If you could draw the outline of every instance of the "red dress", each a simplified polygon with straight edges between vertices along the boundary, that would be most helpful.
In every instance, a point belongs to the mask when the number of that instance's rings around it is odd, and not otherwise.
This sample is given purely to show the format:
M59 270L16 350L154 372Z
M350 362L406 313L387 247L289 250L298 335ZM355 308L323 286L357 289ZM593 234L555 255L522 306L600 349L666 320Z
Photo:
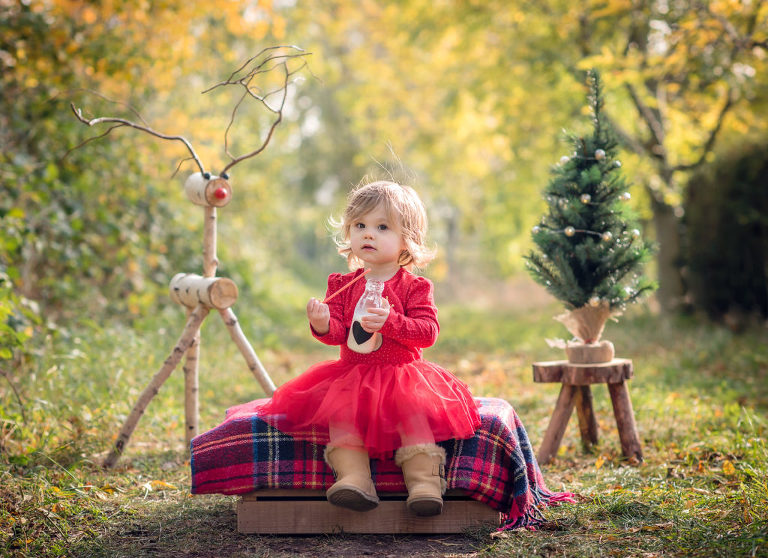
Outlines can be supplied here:
M379 349L367 354L356 353L346 345L355 305L365 289L365 280L360 280L330 301L330 331L322 336L312 329L312 334L323 343L340 346L340 360L316 363L302 374L278 388L271 399L259 412L267 419L272 416L279 429L299 439L308 439L307 433L312 427L330 430L331 443L335 444L333 430L343 430L357 437L372 457L381 457L405 445L471 437L481 422L477 406L466 384L441 367L422 359L422 349L435 343L439 329L431 282L402 268L385 283L383 294L390 304L390 313L381 331L382 343ZM359 270L344 275L333 274L328 277L328 294L335 292L363 271Z

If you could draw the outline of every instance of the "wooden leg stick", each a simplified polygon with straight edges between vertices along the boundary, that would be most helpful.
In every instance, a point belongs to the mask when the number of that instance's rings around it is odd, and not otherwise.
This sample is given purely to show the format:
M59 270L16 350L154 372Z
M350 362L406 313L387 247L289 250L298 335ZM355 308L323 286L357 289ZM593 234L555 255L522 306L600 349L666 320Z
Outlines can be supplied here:
M635 459L638 463L643 461L642 449L637 431L632 405L627 387L625 382L614 384L608 383L609 392L612 402L623 454L630 460Z
M583 447L585 451L590 451L592 446L598 443L598 428L593 407L593 401L591 389L588 384L583 386L577 386L575 396L575 403L581 435Z
M257 356L244 334L234 313L230 308L219 310L231 337L243 355L249 368L256 378L267 395L270 396L275 392L276 388L270 377Z
M122 428L115 442L112 450L103 463L104 469L113 467L123 452L128 441L150 401L154 398L162 385L167 379L178 364L185 353L199 333L199 328L210 310L199 304L190 315L182 334L172 352L150 383L143 391Z
M187 349L183 369L185 381L185 439L188 446L191 441L198 433L199 409L199 366L200 344L200 335L199 328L197 334L194 338L191 346Z
M557 452L574 407L574 395L578 386L563 384L552 416L537 457L539 464L547 464Z

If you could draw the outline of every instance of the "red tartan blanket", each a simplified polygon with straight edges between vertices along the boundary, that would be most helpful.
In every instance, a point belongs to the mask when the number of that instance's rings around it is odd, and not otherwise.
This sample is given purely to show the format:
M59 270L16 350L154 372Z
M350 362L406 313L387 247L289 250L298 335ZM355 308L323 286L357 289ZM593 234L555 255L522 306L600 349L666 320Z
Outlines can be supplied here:
M334 483L332 471L323 459L324 446L328 439L318 432L314 443L298 441L267 424L255 413L243 413L241 406L228 409L226 422L192 439L191 446L192 494L243 494L259 489L293 488L325 490ZM534 528L543 521L541 508L562 502L573 502L572 493L552 493L546 487L525 429L518 416L510 404L499 398L477 398L480 403L481 425L472 438L439 442L447 452L446 477L448 489L461 489L471 497L503 513L504 519L503 529L522 527ZM406 492L402 474L392 458L371 461L372 473L377 492Z

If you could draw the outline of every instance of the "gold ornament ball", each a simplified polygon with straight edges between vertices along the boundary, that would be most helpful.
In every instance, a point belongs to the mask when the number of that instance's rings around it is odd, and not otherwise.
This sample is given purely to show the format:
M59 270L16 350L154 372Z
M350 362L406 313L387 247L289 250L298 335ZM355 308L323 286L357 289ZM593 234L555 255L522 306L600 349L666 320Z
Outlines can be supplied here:
M609 231L605 231L601 236L602 240L607 242L611 240L613 236L611 232Z
M560 164L563 165L567 164L570 160L571 159L567 156L562 156L560 159Z
M580 200L583 204L587 204L590 203L591 199L591 197L589 194L585 193L581 195Z
M589 305L593 307L598 307L600 304L600 298L596 296L595 296L589 299Z
M638 229L634 229L631 231L631 235L633 239L637 239L639 238L641 233L640 232Z
M599 149L595 151L595 159L599 161L605 159L606 155L605 151L601 149Z
M623 192L619 197L620 200L623 201L629 201L631 198L631 194L628 192Z
M569 237L570 237L574 236L575 232L576 232L574 227L570 226L569 226L564 229L564 234Z
M538 226L534 226L531 231L533 235L534 234L538 234L540 232L541 228L537 225Z

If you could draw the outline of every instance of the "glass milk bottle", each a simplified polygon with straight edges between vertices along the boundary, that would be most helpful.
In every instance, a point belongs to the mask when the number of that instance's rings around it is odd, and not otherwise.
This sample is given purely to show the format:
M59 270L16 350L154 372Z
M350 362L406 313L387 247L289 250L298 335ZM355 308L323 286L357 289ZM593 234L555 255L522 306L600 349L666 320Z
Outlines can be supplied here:
M380 332L370 333L364 330L360 322L361 318L367 314L369 308L379 308L383 307L382 296L384 285L384 281L367 280L365 290L358 302L355 308L352 324L348 337L347 345L352 350L359 353L369 353L378 349L382 345L382 340Z

